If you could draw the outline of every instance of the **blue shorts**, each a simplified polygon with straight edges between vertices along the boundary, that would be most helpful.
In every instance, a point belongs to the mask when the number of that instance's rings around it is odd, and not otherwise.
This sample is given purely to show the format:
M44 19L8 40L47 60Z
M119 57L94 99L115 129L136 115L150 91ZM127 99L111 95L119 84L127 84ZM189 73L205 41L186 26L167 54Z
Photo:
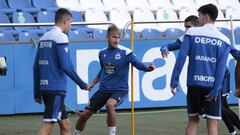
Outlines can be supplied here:
M210 88L192 87L188 87L187 97L187 101L188 115L191 116L200 116L211 119L221 119L221 93L220 91L216 101L214 100L210 101L206 101L205 98L205 96L209 93L211 89Z
M128 93L128 91L122 90L98 90L91 98L89 103L87 104L86 109L91 110L95 112L99 111L102 107L106 104L107 100L111 98L116 100L117 102L117 106L121 104L124 100L126 97Z
M59 120L67 119L68 117L67 113L65 108L64 101L65 96L63 95L47 94L43 94L43 100L45 107L43 118L43 121L46 122L57 122Z

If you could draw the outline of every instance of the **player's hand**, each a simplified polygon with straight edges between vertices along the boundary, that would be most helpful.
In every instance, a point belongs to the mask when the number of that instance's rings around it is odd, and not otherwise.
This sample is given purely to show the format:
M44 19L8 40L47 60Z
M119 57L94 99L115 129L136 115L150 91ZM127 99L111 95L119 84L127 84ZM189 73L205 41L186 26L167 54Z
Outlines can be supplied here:
M36 97L35 100L36 103L42 104L42 96L38 96L40 97Z
M235 92L235 96L238 97L240 97L240 88L236 88Z
M147 68L147 71L152 71L156 68L154 64L150 64Z
M175 96L177 91L176 88L172 88L171 86L171 93Z
M205 98L206 101L210 101L215 100L216 102L217 98L209 95L206 95Z
M169 53L169 51L167 50L163 51L161 51L161 54L163 58L167 58L167 57Z

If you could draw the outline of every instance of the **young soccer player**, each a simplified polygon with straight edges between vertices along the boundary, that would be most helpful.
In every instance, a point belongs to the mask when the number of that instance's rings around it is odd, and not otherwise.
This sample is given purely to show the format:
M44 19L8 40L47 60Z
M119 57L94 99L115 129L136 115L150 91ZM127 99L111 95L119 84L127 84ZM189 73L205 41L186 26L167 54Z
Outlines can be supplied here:
M199 20L202 27L194 27L189 29L186 33L182 44L180 50L172 75L171 84L170 84L172 93L175 95L179 80L179 76L185 62L187 54L189 57L189 61L187 79L187 84L188 88L187 99L188 114L189 118L186 130L186 135L195 135L200 115L207 119L207 123L208 135L217 135L217 120L221 118L221 85L223 81L228 55L230 51L230 40L224 35L220 32L214 27L214 23L218 15L218 10L216 6L212 4L209 4L202 6L198 9L199 15Z
M56 12L55 19L55 26L49 31L42 36L39 42L35 61L34 66L34 94L35 102L40 103L43 101L45 107L42 126L39 130L38 135L50 135L53 129L56 122L58 122L60 129L60 135L71 135L70 121L68 118L66 110L64 105L64 101L66 93L67 84L66 75L70 77L74 81L83 89L89 89L87 84L81 80L75 71L70 58L70 53L68 47L68 38L66 34L71 27L72 17L71 13L67 9L61 8Z
M135 67L140 70L147 71L153 71L156 67L152 64L147 66L136 58L136 57L131 50L119 44L120 38L120 31L114 24L107 29L108 48L104 49L99 52L99 57L101 68L100 72L89 86L92 87L98 82L100 82L99 90L92 96L89 103L81 114L76 124L76 128L73 135L81 135L82 131L83 131L87 121L92 115L93 113L99 111L105 104L107 109L107 124L109 128L109 135L115 135L116 131L116 114L115 110L117 106L123 102L128 93L128 79L129 65L130 63Z

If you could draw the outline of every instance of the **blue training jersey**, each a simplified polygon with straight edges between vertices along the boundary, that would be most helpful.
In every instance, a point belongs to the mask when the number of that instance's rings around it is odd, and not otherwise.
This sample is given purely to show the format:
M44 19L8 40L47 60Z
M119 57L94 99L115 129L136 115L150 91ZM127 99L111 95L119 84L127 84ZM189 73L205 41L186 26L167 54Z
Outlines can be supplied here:
M128 90L128 79L129 67L129 63L130 63L135 67L140 70L146 71L146 67L147 68L145 64L138 60L131 50L127 48L120 45L117 46L119 47L112 49L108 48L104 49L99 52L99 58L101 66L101 69L98 75L100 79L100 86L99 86L101 90Z
M59 26L54 26L51 30L44 34L39 41L38 48L35 60L34 67L34 96L37 97L44 93L62 94L65 95L66 93L67 83L66 74L83 89L87 88L87 84L81 80L75 71L72 62L70 58L70 53L68 47L68 38L66 34L62 32L61 28L57 27Z
M170 87L175 88L178 86L179 76L185 62L187 54L189 57L189 61L187 77L187 86L194 86L212 88L209 95L216 97L221 89L222 87L222 83L226 66L228 55L230 51L230 40L224 35L215 28L213 24L206 24L201 27L194 27L189 29L186 33L182 44L178 56L172 75Z

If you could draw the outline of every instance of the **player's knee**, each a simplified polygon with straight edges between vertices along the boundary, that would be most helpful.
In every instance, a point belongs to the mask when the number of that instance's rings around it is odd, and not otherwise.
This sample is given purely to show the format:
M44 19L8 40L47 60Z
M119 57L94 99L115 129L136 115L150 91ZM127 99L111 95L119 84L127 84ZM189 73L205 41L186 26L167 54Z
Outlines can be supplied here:
M80 119L84 120L85 121L89 119L91 117L92 113L91 111L85 111L80 114Z
M106 108L109 109L115 109L116 103L115 101L108 101L106 104Z
M59 122L60 128L62 132L67 133L71 133L71 121L70 123L69 119L65 119L67 120L63 120Z

